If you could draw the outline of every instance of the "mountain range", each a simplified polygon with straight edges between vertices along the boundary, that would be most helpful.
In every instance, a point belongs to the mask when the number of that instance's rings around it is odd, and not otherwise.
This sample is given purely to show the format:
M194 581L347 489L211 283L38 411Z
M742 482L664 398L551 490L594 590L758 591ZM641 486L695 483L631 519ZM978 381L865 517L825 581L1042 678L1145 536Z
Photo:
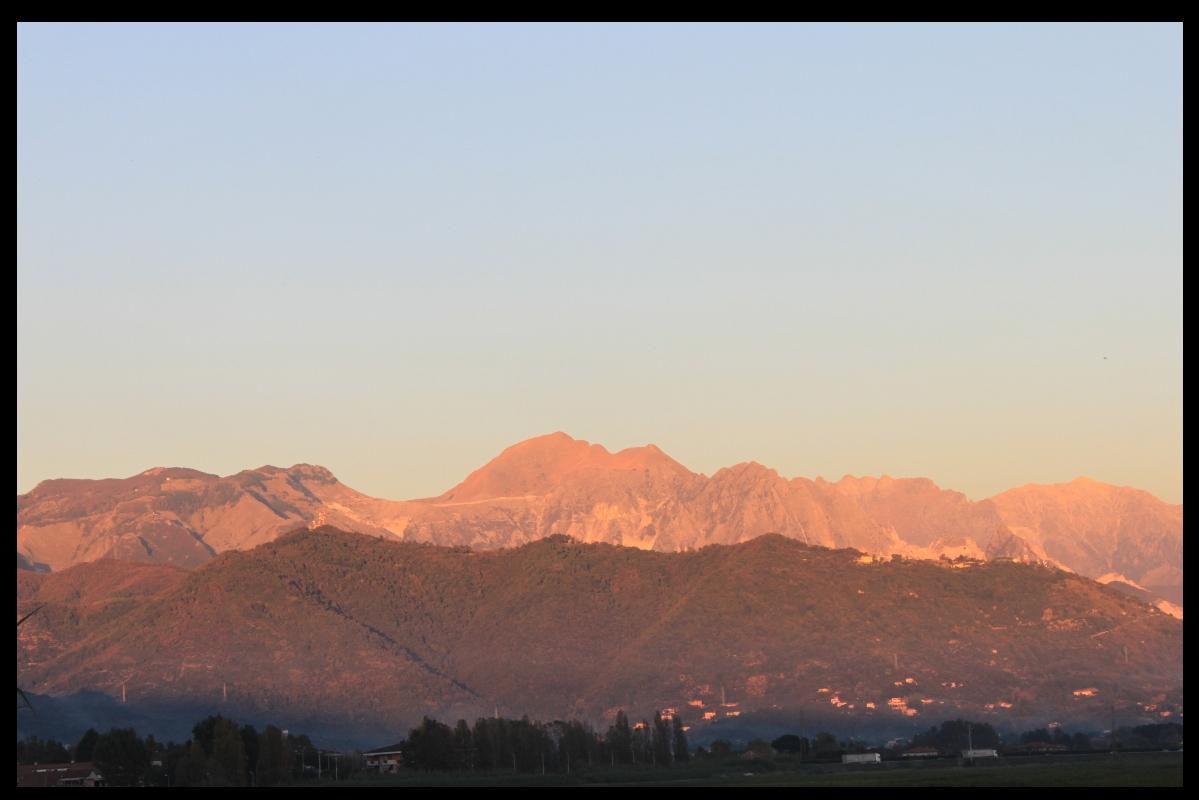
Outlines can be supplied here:
M17 499L17 568L56 570L105 557L195 568L226 551L251 549L299 526L328 526L389 539L486 550L519 546L551 535L670 552L748 541L765 533L776 533L809 544L912 558L969 557L1047 563L1140 592L1168 612L1180 616L1183 599L1182 506L1166 503L1143 491L1080 478L1064 484L1023 486L977 502L923 478L788 479L755 462L739 464L707 476L692 472L653 445L613 452L558 432L513 445L439 497L401 501L372 498L343 485L324 467L301 464L285 469L268 466L222 477L186 468L155 468L126 479L45 481Z
M137 704L213 711L316 731L337 727L367 737L396 736L426 713L447 720L499 713L540 718L610 720L619 707L640 715L667 708L691 725L780 710L805 713L809 726L916 728L959 715L1017 727L1055 720L1104 724L1114 710L1123 722L1178 719L1182 711L1183 622L1101 583L1050 566L1009 561L884 559L850 549L826 549L779 535L673 553L576 541L557 534L516 548L483 551L381 539L322 527L294 531L252 549L226 551L193 571L165 564L102 560L51 573L18 570L17 613L41 609L18 630L18 682L26 691L59 697L89 690Z

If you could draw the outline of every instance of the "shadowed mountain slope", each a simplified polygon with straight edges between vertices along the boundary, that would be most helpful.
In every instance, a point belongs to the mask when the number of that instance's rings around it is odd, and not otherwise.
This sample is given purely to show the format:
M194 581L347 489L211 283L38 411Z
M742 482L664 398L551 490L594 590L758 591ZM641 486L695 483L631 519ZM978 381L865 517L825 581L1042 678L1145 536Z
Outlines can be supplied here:
M483 552L381 540L322 528L292 533L247 552L229 552L193 572L158 566L101 561L50 574L18 572L18 612L48 604L18 631L18 670L23 689L58 696L86 689L157 703L227 697L230 709L287 720L403 727L427 713L450 719L500 711L559 719L576 714L596 719L627 709L678 708L689 723L777 707L858 719L929 719L960 715L1001 720L1101 718L1115 701L1124 719L1178 715L1182 700L1182 623L1113 589L1058 569L1010 562L879 560L852 550L827 550L776 535L684 553L662 553L551 537L516 549Z

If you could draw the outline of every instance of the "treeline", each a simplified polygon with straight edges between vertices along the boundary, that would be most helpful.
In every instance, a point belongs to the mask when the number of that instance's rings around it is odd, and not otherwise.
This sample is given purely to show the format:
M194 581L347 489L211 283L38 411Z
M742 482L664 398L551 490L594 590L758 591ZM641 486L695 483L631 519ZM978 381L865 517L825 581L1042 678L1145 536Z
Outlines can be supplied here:
M666 720L657 712L652 719L631 725L624 711L619 711L612 725L601 735L585 721L531 722L527 716L519 720L500 718L478 718L473 726L460 719L454 728L428 717L411 731L401 747L403 762L409 768L426 771L474 771L511 770L521 772L569 772L582 766L637 764L664 766L687 761L690 757L686 735L678 716Z
M939 727L933 727L913 737L912 746L935 747L939 752L956 754L971 747L975 749L998 749L1002 743L998 732L988 723L958 719L943 721Z
M723 756L750 753L763 758L775 755L798 756L801 760L834 761L844 754L879 751L890 757L899 757L910 748L932 748L944 756L957 755L965 749L994 749L1009 754L1061 751L1084 752L1113 749L1124 750L1178 749L1183 744L1183 724L1163 723L1119 728L1113 738L1110 731L1068 731L1058 724L1001 736L990 723L958 719L945 721L916 735L910 740L894 740L885 747L872 747L858 740L839 741L833 734L824 732L811 739L792 734L782 735L768 744L762 740L754 740L743 750L736 752L727 741L718 740L712 743L708 752L701 747L696 756Z
M914 738L914 745L933 745L943 752L955 752L966 748L971 740L975 748L993 748L1015 754L1025 751L1062 751L1085 752L1110 749L1131 750L1174 748L1181 746L1183 739L1183 725L1174 723L1152 724L1117 728L1114 738L1110 731L1070 731L1057 724L1002 737L988 724L956 720L942 725Z
M1117 730L1115 744L1119 749L1150 749L1167 748L1172 749L1181 748L1183 744L1183 725L1179 723L1161 723L1157 724L1121 728Z
M193 727L192 738L183 743L160 743L151 735L143 739L131 728L111 730L102 734L91 728L70 748L55 740L43 741L33 735L17 742L18 764L78 762L93 762L109 786L260 786L285 785L327 771L346 777L361 766L356 754L335 759L321 753L306 735L287 735L275 725L268 725L261 731L218 715L201 720Z
M17 764L61 763L73 760L70 750L60 742L56 740L42 740L36 736L30 736L17 742Z
M852 738L841 740L827 730L810 738L793 734L784 734L769 742L762 739L755 739L742 749L735 748L730 742L720 739L713 741L708 749L701 748L695 752L698 758L752 757L766 762L777 756L797 759L801 761L838 762L842 755L867 752L888 752L889 748L873 746L864 741ZM914 737L912 741L899 740L896 747L890 748L890 754L894 756L911 747L931 746L944 753L956 753L967 748L972 739L974 748L991 748L999 746L999 736L989 724L955 720L946 722Z
M1100 749L1139 750L1175 749L1181 747L1183 742L1183 725L1176 723L1158 723L1138 726L1127 726L1118 728L1113 737L1110 731L1098 732L1075 732L1071 734L1059 726L1030 730L1019 735L1019 747L1034 749L1041 744L1076 751Z
M881 750L896 759L909 747L932 747L944 755L956 755L971 745L977 749L993 748L1009 754L1037 751L1038 746L1081 752L1112 748L1122 750L1176 749L1183 745L1183 724L1167 723L1118 728L1114 740L1110 733L1069 732L1056 725L1001 737L990 724L963 720L946 721L889 748L872 748L857 740L841 741L824 731L811 739L789 733L769 742L757 738L742 750L721 739L691 754L681 720L658 715L633 725L622 710L603 735L583 721L541 723L523 719L479 718L472 727L460 719L454 728L427 717L400 746L405 767L423 771L501 771L570 773L581 768L623 765L670 766L695 758L703 760L752 757L768 764L776 758L837 762L842 754ZM151 735L141 739L133 729L114 729L102 734L90 728L74 746L32 736L17 742L18 765L92 761L110 786L259 786L288 785L320 776L347 778L365 769L362 753L330 754L316 748L307 735L288 735L271 724L261 731L218 715L197 722L188 741L160 743Z

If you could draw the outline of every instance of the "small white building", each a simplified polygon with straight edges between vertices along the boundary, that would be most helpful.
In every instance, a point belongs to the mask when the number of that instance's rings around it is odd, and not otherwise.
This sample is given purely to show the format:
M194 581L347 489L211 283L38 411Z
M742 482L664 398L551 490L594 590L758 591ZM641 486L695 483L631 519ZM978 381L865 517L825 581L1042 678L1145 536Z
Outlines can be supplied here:
M396 744L363 753L366 769L388 774L398 773L402 765L402 749L401 744Z
M998 758L999 755L995 749L969 749L961 751L963 759L971 760L983 758Z
M880 764L882 761L880 753L861 753L859 754L846 754L842 755L842 764Z

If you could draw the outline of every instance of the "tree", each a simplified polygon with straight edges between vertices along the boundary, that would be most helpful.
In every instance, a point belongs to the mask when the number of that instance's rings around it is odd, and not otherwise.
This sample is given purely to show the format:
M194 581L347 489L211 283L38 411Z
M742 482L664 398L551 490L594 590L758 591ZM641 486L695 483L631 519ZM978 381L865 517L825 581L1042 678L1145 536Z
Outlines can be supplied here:
M755 758L762 759L769 759L774 755L774 751L771 745L763 739L758 738L751 741L747 748L747 752L752 753Z
M285 762L290 762L290 773L293 778L302 777L310 773L314 773L317 760L317 751L307 734L299 734L285 738Z
M34 735L18 742L18 762L26 764L63 763L70 760L70 756L64 745L56 740L42 740Z
M113 729L97 738L94 751L94 760L98 769L108 784L115 786L134 786L149 766L149 753L143 741L139 738L134 730L130 729Z
M472 733L465 720L460 719L454 731L454 747L457 769L474 771L474 747Z
M914 744L934 746L940 751L947 752L964 750L973 745L974 749L999 747L999 736L990 724L968 721L959 719L943 722L939 728L934 727L925 732L914 737ZM1045 741L1051 741L1047 731Z
M256 774L258 768L259 750L259 743L258 734L255 728L251 724L246 724L241 729L241 733L246 759L246 770L247 776L252 776ZM249 785L254 785L252 780Z
M1120 747L1131 748L1176 748L1181 746L1183 739L1183 727L1176 723L1160 723L1136 726L1132 728L1122 727L1116 733Z
M420 726L411 730L407 741L402 748L404 761L410 767L427 771L436 770L451 770L454 765L454 739L453 732L450 727L425 716Z
M92 760L96 743L99 738L99 733L93 728L89 728L83 735L75 747L75 754L74 759L78 762L87 762Z
M676 714L672 720L672 726L673 742L672 746L673 756L676 761L685 762L689 760L690 756L687 738L681 720Z
M654 719L652 725L652 743L653 763L664 766L670 764L672 760L671 750L672 740L670 728L662 717L660 711L655 711Z
M1053 741L1052 735L1046 728L1041 728L1023 732L1020 737L1021 744L1038 743L1049 743Z
M273 725L268 725L259 737L258 758L258 767L256 775L256 784L263 786L273 786L284 782L286 775L284 768L284 745L280 729Z
M213 748L210 762L209 777L211 785L224 786L241 786L246 784L247 760L243 736L241 731L234 721L226 719L219 719L214 726Z
M208 766L208 759L199 741L193 739L187 747L187 753L178 763L175 773L175 783L179 786L202 786L207 784Z
M596 749L596 737L591 728L578 720L572 720L565 723L558 723L561 728L561 734L559 740L559 760L568 772L580 765L590 764Z
M771 746L778 752L798 755L802 755L806 754L808 744L807 740L794 734L787 734L777 738L771 742Z
M206 755L211 756L213 751L213 746L216 727L218 723L224 720L222 716L221 715L210 716L196 723L193 729L193 739L199 743Z
M629 763L632 759L632 734L627 717L622 709L617 714L614 724L609 729L605 738L606 742L612 753L614 760L619 763Z
M652 739L650 725L648 721L644 719L634 727L632 733L632 747L634 763L648 764L653 757L652 750Z
M494 769L502 763L501 742L498 719L477 718L472 733L472 740L477 752L477 766L481 769Z
M813 743L813 749L817 755L826 757L835 754L839 754L841 750L841 746L835 736L827 732L822 732L817 734Z
M172 772L171 752L172 744L164 745L156 740L151 733L145 740L145 744L150 761L150 765L144 774L142 780L142 786L170 786L169 776Z
M280 732L282 740L282 761L281 772L278 778L277 783L285 784L289 783L295 773L296 763L295 751L291 745L290 737L282 736L282 732ZM302 761L300 761L300 768L302 773Z
M550 749L548 738L543 731L533 724L527 715L513 724L514 742L514 751L518 769L525 771L535 771L541 767L546 752Z

